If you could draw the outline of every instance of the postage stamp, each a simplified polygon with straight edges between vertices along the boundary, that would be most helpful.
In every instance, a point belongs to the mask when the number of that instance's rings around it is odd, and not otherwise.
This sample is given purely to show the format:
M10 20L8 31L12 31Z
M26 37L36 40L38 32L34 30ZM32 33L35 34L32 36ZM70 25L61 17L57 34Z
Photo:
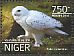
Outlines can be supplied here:
M74 56L74 1L72 0L0 0L0 56L9 56L7 55L12 56L40 56L44 55L45 56Z

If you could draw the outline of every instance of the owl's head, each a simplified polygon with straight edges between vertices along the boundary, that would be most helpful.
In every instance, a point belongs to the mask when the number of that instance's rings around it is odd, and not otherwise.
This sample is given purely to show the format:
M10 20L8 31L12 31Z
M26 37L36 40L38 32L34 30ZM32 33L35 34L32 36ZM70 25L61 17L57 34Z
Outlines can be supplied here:
M22 6L16 6L16 7L12 9L12 16L15 17L20 17L21 16L22 17L27 15L29 11L28 10L28 9Z

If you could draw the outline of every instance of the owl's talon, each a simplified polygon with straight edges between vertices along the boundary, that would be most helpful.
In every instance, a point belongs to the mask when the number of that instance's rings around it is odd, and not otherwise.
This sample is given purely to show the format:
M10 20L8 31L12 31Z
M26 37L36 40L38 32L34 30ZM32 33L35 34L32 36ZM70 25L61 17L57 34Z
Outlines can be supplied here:
M25 38L25 35L21 35L17 36L17 39L21 39Z
M34 47L41 47L39 46L44 44L41 42L37 43L39 42L35 42Z
M34 47L40 47L40 44L34 44Z
M42 41L41 43L40 41L40 45L43 45Z

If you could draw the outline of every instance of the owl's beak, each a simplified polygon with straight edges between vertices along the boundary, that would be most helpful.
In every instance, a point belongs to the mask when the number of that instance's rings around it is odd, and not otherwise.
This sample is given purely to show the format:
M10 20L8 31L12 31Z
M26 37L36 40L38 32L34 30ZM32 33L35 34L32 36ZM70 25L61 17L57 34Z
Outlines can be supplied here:
M20 14L13 14L16 16L20 16Z

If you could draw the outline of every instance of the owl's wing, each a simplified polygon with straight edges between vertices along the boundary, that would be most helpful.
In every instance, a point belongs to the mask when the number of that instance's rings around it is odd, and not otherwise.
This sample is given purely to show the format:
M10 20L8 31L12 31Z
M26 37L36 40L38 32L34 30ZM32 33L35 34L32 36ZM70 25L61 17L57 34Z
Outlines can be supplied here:
M26 23L33 28L40 30L46 29L49 28L62 27L63 26L61 22L57 20L52 18L49 16L48 16L45 14L41 12L35 11L30 11L30 13L27 19L26 18Z

